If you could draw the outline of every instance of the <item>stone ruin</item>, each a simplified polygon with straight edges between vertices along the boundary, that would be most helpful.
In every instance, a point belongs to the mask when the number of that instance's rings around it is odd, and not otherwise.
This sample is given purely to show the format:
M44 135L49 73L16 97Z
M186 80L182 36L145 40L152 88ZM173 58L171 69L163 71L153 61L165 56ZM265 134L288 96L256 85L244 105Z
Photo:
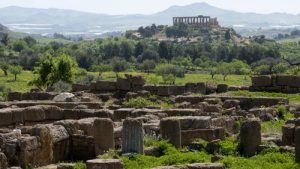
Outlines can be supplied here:
M203 83L191 83L180 86L146 86L143 77L127 76L126 79L119 79L115 82L99 81L90 85L73 84L73 91L74 97L59 102L52 100L60 93L45 93L41 92L21 93L9 93L9 101L0 103L0 169L6 169L14 166L25 167L29 165L36 167L62 162L79 161L86 161L88 169L104 168L111 169L124 169L123 161L116 159L96 159L97 156L105 153L110 150L116 150L124 154L136 153L148 155L153 155L153 151L144 148L143 143L144 137L148 136L166 139L177 148L187 147L193 147L195 140L202 139L214 145L227 137L239 134L240 146L240 153L246 157L254 156L265 148L262 144L262 141L274 142L284 150L295 151L296 161L300 163L300 118L299 108L289 106L289 101L284 98L270 98L236 97L213 95L204 95L211 93L243 89L247 87L236 87L224 85L213 86ZM280 113L275 109L275 105L282 105L287 107L295 113L296 119L289 120L286 125L282 127L283 132L282 136L269 136L261 133L261 122L280 118ZM124 107L122 102L134 97L148 97L150 93L160 98L165 96L178 108L163 109L159 107L151 107L136 108ZM182 166L157 167L154 169L164 169L168 168L181 169L224 169L225 165L217 163L199 163ZM106 100L114 100L112 105L105 105ZM216 151L212 145L212 152ZM240 123L242 128L238 127Z
M261 76L253 76L252 79L252 86L250 86L250 91L263 91L270 92L289 93L300 93L300 76L290 75L265 75Z
M218 27L219 25L217 18L211 18L210 16L206 16L198 15L200 16L188 17L173 17L173 25L175 25L179 23L183 23L194 26L195 27Z

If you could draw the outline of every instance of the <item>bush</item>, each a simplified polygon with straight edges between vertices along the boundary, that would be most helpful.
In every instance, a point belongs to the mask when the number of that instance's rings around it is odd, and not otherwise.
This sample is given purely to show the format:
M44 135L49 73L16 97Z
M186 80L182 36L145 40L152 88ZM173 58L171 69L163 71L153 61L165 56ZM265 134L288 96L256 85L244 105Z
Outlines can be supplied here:
M137 98L128 99L130 100L124 103L124 104L126 107L137 108L141 108L149 106L156 106L157 104L145 98L141 97L137 97Z
M68 83L61 81L59 81L55 83L54 82L53 86L52 86L55 92L68 92L72 90L72 85Z

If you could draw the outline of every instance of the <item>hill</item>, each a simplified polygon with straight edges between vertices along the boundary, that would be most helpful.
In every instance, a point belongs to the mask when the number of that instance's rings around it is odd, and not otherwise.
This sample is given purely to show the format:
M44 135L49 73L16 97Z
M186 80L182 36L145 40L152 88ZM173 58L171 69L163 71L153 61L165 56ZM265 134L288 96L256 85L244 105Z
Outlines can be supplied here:
M234 11L221 9L210 5L206 3L195 3L187 6L173 6L163 11L150 15L113 15L90 13L71 10L55 9L46 9L24 8L13 6L2 8L0 8L0 22L12 29L24 32L39 33L46 33L63 32L66 34L98 34L115 31L123 31L141 26L149 25L153 23L166 25L167 24L172 24L172 16L186 16L207 15L214 17L218 17L221 25L224 26L236 26L240 28L250 28L282 26L300 25L300 15L296 15L281 13L264 14L248 13L242 13Z

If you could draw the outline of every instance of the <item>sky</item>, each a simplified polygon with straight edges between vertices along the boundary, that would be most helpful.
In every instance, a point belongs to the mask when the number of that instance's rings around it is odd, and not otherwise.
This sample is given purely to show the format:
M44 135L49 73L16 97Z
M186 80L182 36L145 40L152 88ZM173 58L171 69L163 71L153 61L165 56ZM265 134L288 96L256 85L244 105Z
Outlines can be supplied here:
M17 6L39 8L51 8L70 9L90 12L110 14L152 14L166 9L171 6L176 5L187 5L193 3L202 2L206 2L212 5L220 8L233 10L241 12L269 13L280 12L296 14L300 14L300 0L0 0L0 7L13 6Z

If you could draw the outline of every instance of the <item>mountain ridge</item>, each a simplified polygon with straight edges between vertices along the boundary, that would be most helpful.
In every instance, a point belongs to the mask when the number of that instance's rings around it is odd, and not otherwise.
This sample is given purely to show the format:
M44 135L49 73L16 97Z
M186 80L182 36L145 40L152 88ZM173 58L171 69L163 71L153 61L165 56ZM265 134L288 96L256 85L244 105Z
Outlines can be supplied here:
M172 17L177 16L189 16L206 15L218 18L219 22L223 26L245 25L245 27L266 27L272 25L300 25L300 14L277 13L261 14L251 12L245 13L215 7L207 3L201 2L203 3L195 3L184 6L171 6L165 10L148 15L140 14L118 15L114 15L99 13L84 12L70 9L64 9L50 8L46 9L34 8L27 8L15 6L11 6L0 8L0 23L1 23L13 30L25 32L39 33L70 32L92 33L96 32L98 33L110 31L124 31L128 29L135 29L140 26L146 26L154 23L159 24L168 25L172 24ZM46 24L53 25L48 27L32 27L34 26L20 27L13 24Z

